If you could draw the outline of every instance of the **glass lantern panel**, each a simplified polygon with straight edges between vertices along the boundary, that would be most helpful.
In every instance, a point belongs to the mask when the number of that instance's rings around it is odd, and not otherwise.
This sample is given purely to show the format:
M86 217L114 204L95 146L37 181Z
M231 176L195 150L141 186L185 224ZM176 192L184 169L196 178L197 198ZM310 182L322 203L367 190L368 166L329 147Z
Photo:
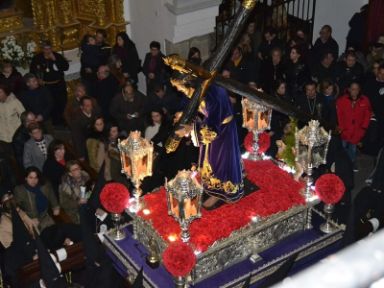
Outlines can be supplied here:
M174 198L172 194L173 193L169 193L170 203L171 208L171 212L174 217L179 218L179 208L177 199Z
M270 110L266 110L268 111L260 112L258 115L257 131L258 130L265 130L269 128L269 122L270 118L269 116Z
M132 175L132 165L131 160L128 156L127 154L123 154L123 163L124 167L123 168L125 172L125 174L129 177L133 176Z
M250 130L253 130L255 127L254 114L252 110L248 110L247 108L246 113L246 128Z

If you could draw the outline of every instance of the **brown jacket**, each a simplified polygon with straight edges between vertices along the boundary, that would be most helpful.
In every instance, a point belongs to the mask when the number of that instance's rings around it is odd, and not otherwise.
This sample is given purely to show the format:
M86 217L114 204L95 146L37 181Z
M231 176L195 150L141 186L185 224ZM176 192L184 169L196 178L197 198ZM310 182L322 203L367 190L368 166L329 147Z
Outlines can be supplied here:
M35 218L39 220L39 230L42 231L46 228L54 224L53 219L49 215L47 210L39 215L36 205L35 195L27 190L24 185L17 185L14 190L14 197L17 204L31 219ZM57 200L52 188L50 184L46 184L41 186L41 191L47 197L51 210L59 207Z

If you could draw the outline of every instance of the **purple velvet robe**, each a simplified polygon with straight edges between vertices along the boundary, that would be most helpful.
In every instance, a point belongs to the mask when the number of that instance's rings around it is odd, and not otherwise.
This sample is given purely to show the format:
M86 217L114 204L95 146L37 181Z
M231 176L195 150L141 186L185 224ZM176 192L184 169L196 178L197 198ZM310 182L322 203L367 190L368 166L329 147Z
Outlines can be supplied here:
M240 150L238 140L236 123L233 113L233 109L226 90L216 85L211 85L200 107L200 111L205 117L200 125L199 134L200 145L199 166L205 193L217 197L227 202L233 202L239 200L243 195L243 170ZM212 142L207 144L202 134L202 130L208 131L215 132L216 136Z

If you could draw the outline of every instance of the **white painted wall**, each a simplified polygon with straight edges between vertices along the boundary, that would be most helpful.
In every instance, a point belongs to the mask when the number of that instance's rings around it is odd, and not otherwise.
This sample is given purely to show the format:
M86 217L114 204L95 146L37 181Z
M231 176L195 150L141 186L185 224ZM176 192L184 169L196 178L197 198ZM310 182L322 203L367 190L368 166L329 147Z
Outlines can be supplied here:
M189 39L193 37L207 34L214 31L215 21L215 17L218 13L218 6L203 8L199 10L178 15L171 13L165 4L173 1L167 0L124 0L124 11L125 19L130 22L127 27L127 32L135 43L140 57L144 61L145 54L149 51L149 43L153 40L160 42L162 46L162 51L165 52L165 40L176 43ZM142 72L139 76L139 89L145 92L145 81Z
M313 42L319 37L318 33L323 25L328 24L332 26L333 30L333 36L339 44L339 49L341 54L345 49L346 41L346 37L349 30L348 22L355 13L360 11L360 8L364 5L368 3L368 0L317 0L316 4L315 17L314 29Z

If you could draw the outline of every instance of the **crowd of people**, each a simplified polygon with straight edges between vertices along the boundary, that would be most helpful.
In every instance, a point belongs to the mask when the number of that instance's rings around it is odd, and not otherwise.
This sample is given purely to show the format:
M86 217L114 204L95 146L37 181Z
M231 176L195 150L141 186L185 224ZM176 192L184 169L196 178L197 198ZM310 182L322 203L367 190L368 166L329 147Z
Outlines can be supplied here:
M15 209L32 236L37 229L46 246L53 249L81 240L82 234L80 230L81 211L85 206L90 216L102 219L105 213L97 197L104 184L113 181L130 185L122 174L117 139L127 137L131 131L140 130L144 137L153 142L155 148L154 176L144 180L143 191L148 192L162 185L165 177L172 178L178 170L190 168L198 159L198 151L190 138L183 138L178 150L171 154L165 153L165 142L189 100L170 85L171 72L164 62L160 42L152 41L142 62L134 43L125 32L117 33L114 45L107 44L105 31L99 30L93 35L85 35L81 43L81 80L77 85L69 102L64 74L69 68L69 62L59 53L55 52L49 42L44 42L41 51L32 60L29 73L21 75L11 63L3 62L0 75L0 169L2 212L0 226L0 236L5 274L17 285L16 269L29 262L35 257L34 253L24 253L24 259L14 258L12 223ZM376 156L384 142L384 35L370 46L368 53L361 51L362 45L349 46L340 54L338 42L332 36L332 26L326 25L321 28L319 38L312 44L304 30L296 30L287 43L278 38L279 33L272 26L260 31L254 22L250 22L220 72L223 77L234 79L255 89L261 89L272 97L282 99L314 118L320 119L334 131L326 171L333 171L343 179L350 194L343 201L351 203L350 191L353 187L353 171L359 169L356 159L358 150ZM273 142L267 153L275 158L277 151L276 140L282 139L291 120L285 115L273 110L271 134ZM239 143L243 143L246 132L242 127L241 97L229 92L238 128ZM383 189L382 180L377 175L382 169L382 161L378 160L376 169L370 178L378 194ZM198 65L203 64L199 48L193 46L188 53L188 61ZM62 141L55 136L58 127L68 127L71 137L70 141ZM145 74L146 94L138 90L139 73ZM60 215L67 217L64 225L56 220ZM384 215L380 209L379 223L381 228Z

